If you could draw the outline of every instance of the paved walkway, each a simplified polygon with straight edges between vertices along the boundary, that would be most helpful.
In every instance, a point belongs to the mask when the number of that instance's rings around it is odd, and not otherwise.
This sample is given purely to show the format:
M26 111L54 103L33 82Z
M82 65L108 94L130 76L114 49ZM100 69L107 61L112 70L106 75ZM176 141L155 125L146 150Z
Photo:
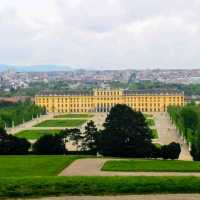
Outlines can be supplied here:
M39 116L41 117L37 118L34 119L19 125L13 128L9 128L7 129L8 133L13 134L15 134L21 131L26 130L53 130L55 129L60 130L68 128L78 128L76 127L33 127L37 124L47 120L64 120L71 119L69 120L76 119L81 119L88 120L85 123L78 127L79 128L82 130L83 130L85 126L88 121L94 119L92 118L54 118L54 114L52 113L48 113L50 114ZM96 119L95 115L94 118L95 119Z
M23 124L21 124L13 128L9 128L7 129L8 133L12 134L16 134L16 133L24 130L28 130L28 129L33 127L33 126L46 120L52 119L53 117L53 115L51 114L47 114L49 115L43 115L38 118L36 118L27 122L26 122Z
M93 120L98 129L103 129L103 124L105 121L106 117L108 113L95 113L93 117L90 119Z
M115 160L117 159L101 158L88 158L84 159L80 159L75 161L69 166L62 171L59 175L60 176L200 176L200 173L196 172L117 172L101 171L101 169L106 161L111 160Z
M159 139L157 141L158 143L163 144L168 144L174 141L175 142L177 142L181 144L181 153L179 157L180 160L192 160L192 158L189 152L189 148L187 144L185 144L176 129L172 124L167 113L154 113L155 122L155 126L157 130L159 135Z
M146 195L129 195L105 196L69 196L51 197L39 198L41 200L199 200L200 198L200 194L150 194ZM38 198L37 199L34 200L38 200ZM35 199L30 199L33 200Z

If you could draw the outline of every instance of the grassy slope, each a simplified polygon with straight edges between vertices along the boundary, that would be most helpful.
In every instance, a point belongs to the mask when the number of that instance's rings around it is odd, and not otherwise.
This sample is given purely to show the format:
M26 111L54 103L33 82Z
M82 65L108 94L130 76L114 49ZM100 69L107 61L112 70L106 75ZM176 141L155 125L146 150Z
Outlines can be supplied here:
M74 127L79 126L86 122L86 120L82 119L68 119L64 120L47 120L36 125L34 126L37 127Z
M6 177L27 176L47 176L56 175L61 171L73 161L78 158L80 157L78 156L0 156L0 177Z
M42 136L46 134L53 134L53 135L60 132L60 130L23 130L25 131L21 131L16 134L17 137L24 138L32 140L34 139L38 139Z
M26 197L31 196L35 197L57 195L100 195L133 194L158 193L200 193L200 177L20 177L16 178L0 178L0 197Z
M153 118L147 118L146 121L149 127L150 126L155 126L155 122Z
M153 118L153 114L151 114L144 113L142 114L146 117L144 118Z
M62 115L57 115L53 117L55 118L88 118L93 117L93 114L60 114Z
M132 160L124 161L121 160L117 161L107 161L104 165L102 169L102 170L107 171L129 171L148 172L194 172L200 172L200 162L184 161L173 161L153 160Z
M152 131L152 138L154 139L158 139L159 138L158 133L156 129L151 129Z

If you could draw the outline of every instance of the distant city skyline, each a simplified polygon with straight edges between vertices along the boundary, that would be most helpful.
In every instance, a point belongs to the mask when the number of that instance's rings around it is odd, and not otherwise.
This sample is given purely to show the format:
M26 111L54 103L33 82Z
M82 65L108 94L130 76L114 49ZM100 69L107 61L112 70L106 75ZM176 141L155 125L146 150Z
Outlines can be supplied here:
M37 65L62 65L74 68L81 68L93 70L98 69L151 69L155 68L166 69L183 69L200 68L200 42L199 38L200 30L200 1L194 0L171 0L167 1L155 0L89 0L85 1L81 0L14 0L10 1L6 0L1 0L0 9L0 63L4 63L10 65L24 66Z
M146 70L200 70L200 67L193 67L193 68L189 66L185 67L176 67L175 69L175 66L167 67L150 66L146 67L138 66L139 67L134 67L118 66L108 66L110 67L102 66L73 66L54 64L43 64L25 65L5 64L0 64L0 72L2 72L6 70L14 70L18 72L34 72L39 72L58 71L62 71L81 70L97 71L110 70L133 70L137 71Z

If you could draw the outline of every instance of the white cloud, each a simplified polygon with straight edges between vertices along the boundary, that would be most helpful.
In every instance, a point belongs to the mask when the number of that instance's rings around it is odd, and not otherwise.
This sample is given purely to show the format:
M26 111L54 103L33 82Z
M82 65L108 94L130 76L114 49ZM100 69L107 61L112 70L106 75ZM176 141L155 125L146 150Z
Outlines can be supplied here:
M23 64L46 64L53 63L84 67L123 67L137 68L146 67L181 67L199 67L200 59L198 53L200 49L200 42L199 38L200 28L200 19L199 15L200 7L200 2L197 0L170 0L166 1L154 0L86 0L24 0L1 0L0 9L0 63Z

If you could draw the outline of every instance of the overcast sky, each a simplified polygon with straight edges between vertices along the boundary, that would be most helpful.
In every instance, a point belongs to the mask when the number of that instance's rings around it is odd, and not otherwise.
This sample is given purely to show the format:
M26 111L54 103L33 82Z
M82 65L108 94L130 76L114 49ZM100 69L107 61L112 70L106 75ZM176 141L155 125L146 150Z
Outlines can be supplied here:
M0 0L0 63L4 63L20 65L45 64L59 64L71 66L94 68L99 67L110 68L130 68L134 69L149 68L200 68L200 0Z

